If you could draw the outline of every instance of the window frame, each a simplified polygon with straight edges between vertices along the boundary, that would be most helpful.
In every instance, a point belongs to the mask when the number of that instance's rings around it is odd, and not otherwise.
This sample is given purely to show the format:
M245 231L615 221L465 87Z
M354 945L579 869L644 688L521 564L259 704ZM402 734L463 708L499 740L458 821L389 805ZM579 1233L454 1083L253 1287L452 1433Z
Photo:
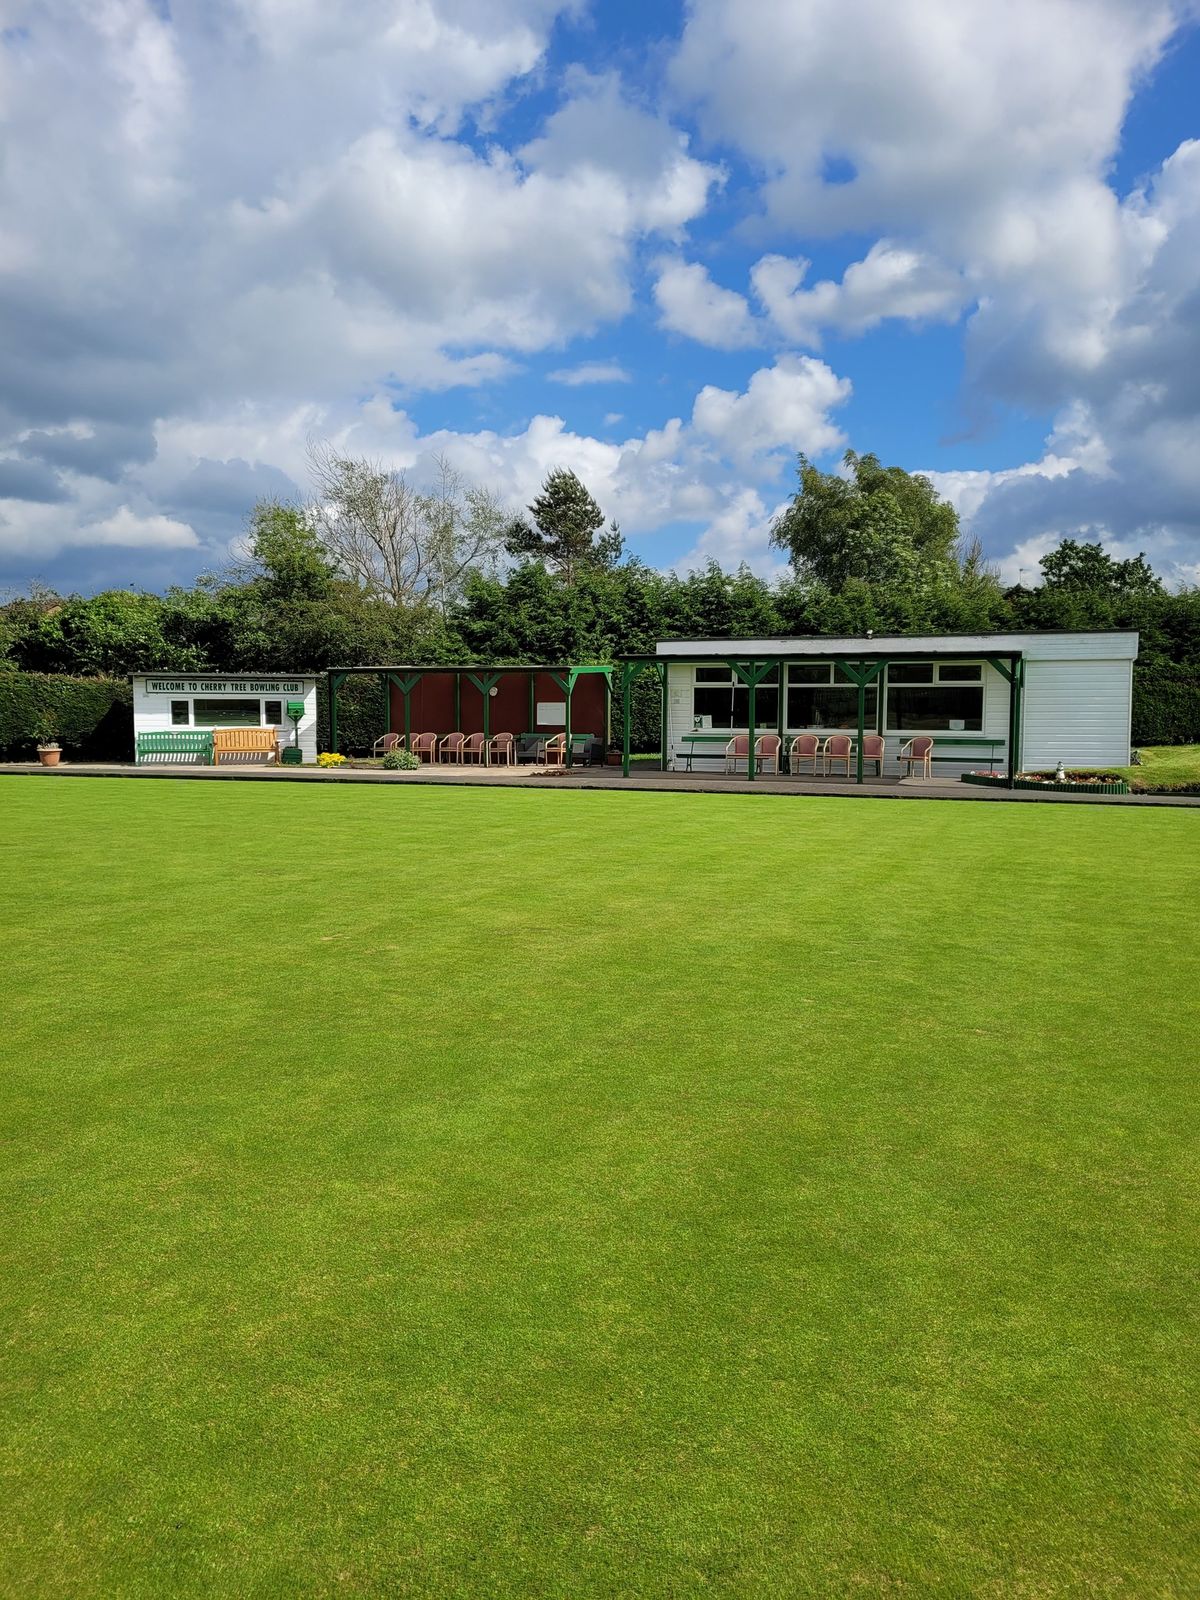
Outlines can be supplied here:
M195 696L192 703L193 715L193 725L205 729L264 727L263 718L262 698L255 696L231 696L227 697L207 696ZM246 706L253 704L257 706L257 721L251 722L243 718L229 722L221 720L207 719L201 720L197 713L197 707L202 704L209 706Z
M985 735L987 706L986 685L982 661L943 661L890 663L885 670L883 714L885 734L906 735L925 733L945 736L978 734L981 738ZM948 718L936 725L917 726L895 719L892 712L892 688L905 693L937 693L943 689L953 691L979 691L978 726L950 727ZM894 665L931 666L932 672L929 682L893 682L892 669ZM977 677L962 677L962 668L977 672ZM975 719L969 716L959 719L967 725Z

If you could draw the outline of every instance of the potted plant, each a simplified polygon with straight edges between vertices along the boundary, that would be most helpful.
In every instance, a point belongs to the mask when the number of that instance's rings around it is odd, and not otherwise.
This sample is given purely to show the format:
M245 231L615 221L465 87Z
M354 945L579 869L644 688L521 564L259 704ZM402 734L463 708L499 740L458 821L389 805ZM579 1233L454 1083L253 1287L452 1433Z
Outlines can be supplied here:
M606 754L606 764L610 766L621 766L623 758L623 747L614 743L609 745Z
M38 720L35 727L35 737L37 741L37 751L41 764L48 766L58 765L62 751L56 737L57 729L55 719L48 713L44 713Z

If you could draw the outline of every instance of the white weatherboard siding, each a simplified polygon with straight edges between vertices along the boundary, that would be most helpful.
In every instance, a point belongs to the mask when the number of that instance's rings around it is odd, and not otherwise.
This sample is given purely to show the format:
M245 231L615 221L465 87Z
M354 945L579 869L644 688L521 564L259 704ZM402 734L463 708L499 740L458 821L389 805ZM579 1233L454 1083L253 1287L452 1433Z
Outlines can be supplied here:
M1122 766L1129 763L1132 673L1130 660L1029 661L1027 665L1020 764L1026 769L1050 769L1061 759L1067 766L1087 767Z
M172 723L171 702L185 700L189 703L188 728L208 732L221 723L196 720L194 700L258 699L261 726L277 726L266 722L266 702L281 700L283 718L278 730L282 744L291 744L293 725L285 710L289 701L303 701L305 710L298 726L299 743L305 764L317 762L317 679L292 675L194 675L157 673L135 675L132 681L133 695L134 733L184 731ZM203 757L186 753L146 758L166 764L200 763ZM261 757L247 756L245 760L266 760Z

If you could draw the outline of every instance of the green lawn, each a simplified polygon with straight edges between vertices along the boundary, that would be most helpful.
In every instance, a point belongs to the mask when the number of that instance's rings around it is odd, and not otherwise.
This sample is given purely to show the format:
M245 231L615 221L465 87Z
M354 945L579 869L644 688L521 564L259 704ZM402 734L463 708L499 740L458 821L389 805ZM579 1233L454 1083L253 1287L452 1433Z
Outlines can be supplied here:
M1199 1592L1195 1168L1200 814L1172 809L0 777L0 920L4 941L4 1073L0 1085L0 1593L43 1600L162 1596L913 1596L1193 1596Z
M1137 787L1151 787L1162 784L1200 783L1200 745L1143 747L1140 751L1141 762L1139 766L1118 769Z

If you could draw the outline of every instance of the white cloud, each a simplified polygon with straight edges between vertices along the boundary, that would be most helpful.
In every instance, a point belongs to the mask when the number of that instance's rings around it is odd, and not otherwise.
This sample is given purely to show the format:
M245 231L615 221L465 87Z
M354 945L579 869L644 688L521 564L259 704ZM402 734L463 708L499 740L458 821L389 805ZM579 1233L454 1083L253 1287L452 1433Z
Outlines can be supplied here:
M103 520L87 525L81 531L81 542L137 548L147 547L176 549L197 547L199 541L193 529L187 524L160 514L139 514L124 504Z
M761 258L750 273L754 290L777 331L796 344L817 345L824 327L857 336L891 318L913 321L951 321L958 318L968 294L962 275L922 252L883 238L873 245L865 258L847 267L840 282L823 280L807 289L801 287L810 263L773 254Z
M762 343L744 296L714 283L704 266L675 260L663 260L659 265L653 292L659 311L660 326L717 348L732 349Z
M573 387L600 384L631 382L631 374L616 360L583 362L573 367L556 369L546 374L549 381Z
M839 377L823 362L807 356L781 356L773 367L758 370L742 395L708 385L698 394L693 410L693 428L717 441L739 463L758 453L784 447L814 456L844 445L845 437L828 413L847 401L852 390L849 380Z

